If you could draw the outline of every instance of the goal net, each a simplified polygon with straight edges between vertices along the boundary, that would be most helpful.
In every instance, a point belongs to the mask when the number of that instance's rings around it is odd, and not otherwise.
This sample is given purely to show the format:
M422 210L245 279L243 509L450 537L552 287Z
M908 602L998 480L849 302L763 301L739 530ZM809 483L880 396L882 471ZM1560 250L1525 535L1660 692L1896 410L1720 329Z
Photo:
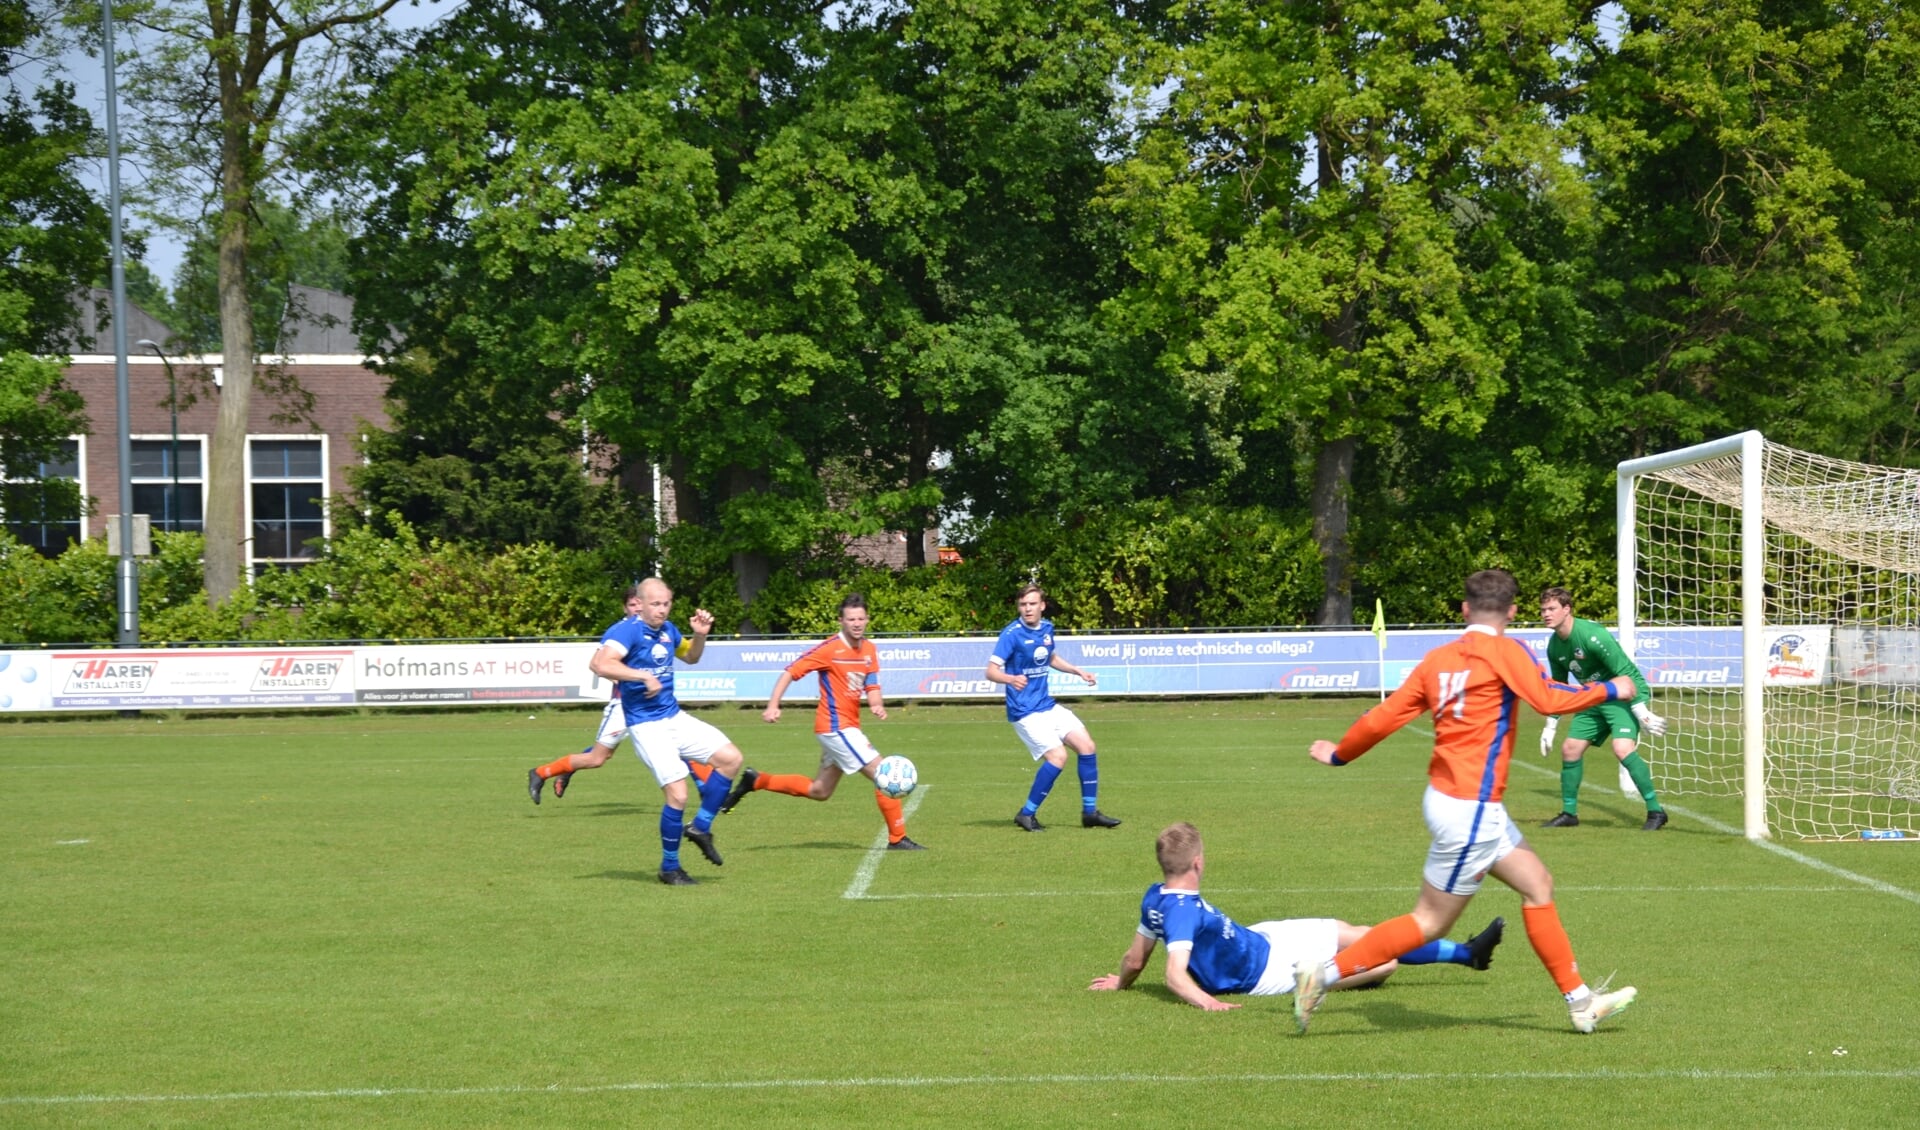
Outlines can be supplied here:
M1623 464L1618 468L1619 610L1622 639L1654 689L1654 709L1670 720L1667 736L1642 743L1662 794L1740 796L1747 835L1834 839L1892 830L1920 837L1920 748L1914 740L1920 719L1920 473L1816 456L1770 442L1753 432Z

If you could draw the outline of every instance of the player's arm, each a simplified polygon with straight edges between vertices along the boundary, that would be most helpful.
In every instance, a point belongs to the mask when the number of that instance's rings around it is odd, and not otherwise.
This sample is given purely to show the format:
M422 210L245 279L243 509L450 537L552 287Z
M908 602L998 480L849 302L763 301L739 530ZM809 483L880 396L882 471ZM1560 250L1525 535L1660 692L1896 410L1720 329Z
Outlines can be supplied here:
M1601 631L1598 648L1609 669L1631 679L1636 689L1630 703L1630 709L1644 730L1655 737L1662 736L1666 731L1666 720L1652 711L1650 687L1637 664L1609 632Z
M697 609L688 621L693 633L690 637L683 639L676 651L677 657L690 664L697 664L703 654L706 641L714 621L712 614L704 609Z
M881 686L879 682L877 672L868 672L865 688L868 708L877 719L885 720L887 715Z
M1056 651L1050 656L1049 667L1075 676L1081 679L1088 685L1096 685L1097 681L1095 676L1065 660L1060 652Z
M1242 1007L1237 1003L1223 1002L1206 992L1192 977L1188 970L1190 947L1176 948L1169 946L1167 954L1165 977L1168 987L1185 1002L1207 1011L1223 1011Z
M596 650L589 663L590 670L596 675L614 682L630 681L640 683L647 687L648 697L658 694L662 688L662 684L651 672L629 666L625 662L625 646L615 641L606 641Z
M1121 959L1120 970L1117 974L1108 974L1094 979L1088 989L1096 991L1111 991L1128 989L1140 975L1156 944L1152 937L1136 932L1130 946Z
M984 676L989 682L1011 687L1016 690L1024 689L1027 683L1027 676L1010 674L1005 669L1005 659L996 652L990 659L985 669Z
M763 719L770 723L777 722L781 715L781 702L784 695L794 681L794 676L787 670L783 670L777 678L770 695L768 704L763 712Z
M1504 645L1491 649L1490 658L1494 671L1504 684L1538 712L1550 715L1573 713L1604 702L1628 699L1636 692L1632 680L1623 675L1577 689L1550 681L1543 677L1537 664L1523 645L1508 638Z
M1324 764L1339 766L1356 759L1406 723L1426 712L1428 708L1427 680L1424 676L1426 663L1424 659L1402 685L1383 702L1366 712L1353 723L1338 742L1316 741L1310 746L1309 755Z

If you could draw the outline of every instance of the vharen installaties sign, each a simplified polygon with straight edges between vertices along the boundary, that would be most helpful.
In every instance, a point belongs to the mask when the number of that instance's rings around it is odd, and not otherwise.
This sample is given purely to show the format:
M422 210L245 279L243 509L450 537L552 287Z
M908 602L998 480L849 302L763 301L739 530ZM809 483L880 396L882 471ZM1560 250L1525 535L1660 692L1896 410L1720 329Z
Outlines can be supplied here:
M595 642L568 643L418 644L293 648L0 651L0 712L103 710L605 702L611 689L587 667ZM1098 678L1097 688L1056 673L1053 692L1063 697L1181 696L1266 693L1373 694L1398 687L1423 654L1459 631L1437 629L1390 632L1383 644L1369 631L1059 635L1059 653ZM1920 647L1907 638L1857 641L1822 627L1769 627L1768 683L1802 685L1851 676L1891 681L1920 670ZM994 700L1003 693L983 673L995 642L991 637L877 638L883 689L889 699ZM677 666L674 689L682 702L764 702L782 670L817 641L709 639L700 664ZM1743 678L1738 632L1729 628L1641 629L1634 641L1639 663L1653 687L1739 686ZM1541 657L1547 633L1529 628L1511 633ZM814 679L794 683L789 699L808 700L817 693ZM1877 643L1873 664L1858 659Z

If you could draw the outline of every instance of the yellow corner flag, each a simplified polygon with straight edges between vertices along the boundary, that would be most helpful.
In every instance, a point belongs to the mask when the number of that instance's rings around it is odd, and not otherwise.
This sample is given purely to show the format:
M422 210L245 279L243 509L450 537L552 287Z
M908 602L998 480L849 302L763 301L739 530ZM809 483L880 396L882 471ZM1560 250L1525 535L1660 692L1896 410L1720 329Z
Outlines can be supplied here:
M1372 627L1372 632L1383 649L1386 641L1386 624L1383 603L1380 598L1376 598L1376 613Z

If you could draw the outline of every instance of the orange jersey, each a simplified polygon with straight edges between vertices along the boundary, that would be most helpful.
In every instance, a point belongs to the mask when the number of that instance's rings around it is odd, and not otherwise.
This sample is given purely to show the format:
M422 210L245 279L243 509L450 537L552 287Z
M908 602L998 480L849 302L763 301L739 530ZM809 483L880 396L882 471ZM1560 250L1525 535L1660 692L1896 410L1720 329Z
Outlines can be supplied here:
M785 672L796 681L810 673L817 673L819 680L819 704L816 711L816 734L860 727L860 704L868 687L879 687L877 650L871 640L864 639L856 646L848 644L843 634L837 632L833 637L811 649L788 667Z
M1518 726L1518 706L1521 699L1543 714L1566 714L1617 698L1613 685L1600 682L1584 688L1549 681L1524 644L1474 625L1458 639L1429 651L1400 688L1353 724L1339 742L1337 757L1350 762L1421 713L1432 713L1435 736L1429 776L1431 786L1446 795L1466 800L1500 801L1504 793L1509 760Z

